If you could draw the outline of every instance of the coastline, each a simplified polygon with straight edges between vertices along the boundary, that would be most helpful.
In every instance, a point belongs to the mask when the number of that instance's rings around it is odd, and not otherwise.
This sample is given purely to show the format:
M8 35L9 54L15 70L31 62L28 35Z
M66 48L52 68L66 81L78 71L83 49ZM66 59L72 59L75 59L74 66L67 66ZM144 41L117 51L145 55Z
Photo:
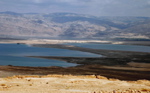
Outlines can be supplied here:
M21 39L23 40L18 39L14 40L16 39L11 40L6 38L7 39L0 38L0 43L11 43L26 44L56 44L71 43L91 43L106 44L114 44L129 45L135 45L146 46L150 46L150 41L125 41L121 40L123 41L111 40L64 40L50 39Z
M33 42L35 43L29 44L36 47L49 47L67 49L80 51L93 53L95 54L104 55L101 57L72 57L40 56L27 56L29 57L49 59L61 60L66 62L80 64L74 67L59 67L55 66L49 67L35 67L15 66L11 65L5 66L0 66L0 92L15 93L61 93L115 93L149 93L150 91L150 57L149 59L150 53L139 52L121 51L108 50L94 49L84 48L73 46L57 44L53 44L37 43ZM17 43L15 42L17 44L27 44L24 42L20 43L22 42ZM10 42L6 42L4 43L8 43Z
M51 59L60 60L71 63L79 64L78 66L72 67L36 67L10 66L0 66L0 71L6 71L14 73L15 72L25 75L38 75L57 74L64 74L69 75L67 74L78 75L100 75L105 76L109 78L114 78L122 80L134 80L145 79L150 80L150 75L148 74L150 71L150 62L149 64L150 60L149 55L150 57L150 53L140 52L123 51L113 50L93 49L67 45L57 44L49 44L33 42L32 41L32 45L30 41L30 44L30 45L34 47L54 48L58 48L65 49L75 50L79 51L92 53L102 55L102 57L69 57L43 56L26 56L29 57L40 58ZM14 42L17 44L29 44L28 42L18 42L20 43ZM4 43L8 43L10 42L6 42ZM146 63L144 64L141 63Z

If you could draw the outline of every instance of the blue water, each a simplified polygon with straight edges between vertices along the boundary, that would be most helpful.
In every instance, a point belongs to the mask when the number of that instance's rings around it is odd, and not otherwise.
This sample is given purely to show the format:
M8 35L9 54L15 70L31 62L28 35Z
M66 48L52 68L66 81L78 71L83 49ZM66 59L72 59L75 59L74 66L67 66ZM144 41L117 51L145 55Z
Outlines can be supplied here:
M150 52L150 47L149 46L145 46L131 45L124 45L110 44L102 44L88 43L65 43L68 45L72 45L80 47L89 48L96 49L100 49L113 50L117 50L128 51L132 51L135 52L133 51L138 52Z
M41 66L39 67L52 66L59 66L64 67L75 66L78 64L68 63L63 61L47 59L37 58L24 57L27 56L59 56L82 57L100 57L101 55L94 54L85 52L69 50L65 49L51 48L46 48L34 47L27 45L8 44L7 44L0 44L0 65L6 65L23 66L32 66L36 67ZM144 52L150 52L150 48L149 46L145 46L127 45L119 45L107 44L103 44L85 43L69 43L66 45L72 45L87 48L100 49L117 50L129 51Z
M23 66L32 66L36 67L41 66L39 67L50 66L59 66L64 67L75 66L78 64L68 63L63 61L47 59L38 58L34 58L24 57L27 56L62 56L79 57L100 57L100 55L99 55L85 52L69 50L65 49L49 48L44 48L34 47L26 45L9 44L0 44L0 65L6 65Z

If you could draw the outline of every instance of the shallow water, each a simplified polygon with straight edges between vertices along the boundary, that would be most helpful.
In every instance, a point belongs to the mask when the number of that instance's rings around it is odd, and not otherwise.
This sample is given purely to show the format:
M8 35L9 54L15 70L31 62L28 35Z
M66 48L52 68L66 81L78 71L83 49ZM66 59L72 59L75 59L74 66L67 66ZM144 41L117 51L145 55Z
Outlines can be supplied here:
M94 54L86 52L77 51L64 49L53 48L49 48L33 47L29 45L25 45L9 44L0 44L0 65L6 65L23 66L32 66L36 67L41 66L39 67L52 66L59 66L64 67L75 66L78 64L68 63L63 61L48 59L37 58L33 58L25 57L26 56L59 56L76 57L101 57L101 55ZM144 52L150 52L150 48L149 46L145 46L127 45L119 45L107 44L103 44L85 43L66 43L67 45L71 45L88 48L99 49L117 50L129 51Z
M65 49L51 48L44 48L34 47L27 45L8 44L0 44L0 65L6 65L23 66L32 66L36 67L41 66L39 67L50 66L59 66L64 67L75 66L78 64L68 63L63 61L47 59L38 58L34 58L24 57L27 56L62 56L79 57L100 57L100 55L99 55L85 52L69 50Z
M80 47L89 48L96 49L100 49L113 50L117 50L128 51L132 51L135 52L133 51L138 52L150 52L150 47L149 46L145 46L131 45L125 45L111 44L102 44L88 43L65 43L68 45L72 45Z

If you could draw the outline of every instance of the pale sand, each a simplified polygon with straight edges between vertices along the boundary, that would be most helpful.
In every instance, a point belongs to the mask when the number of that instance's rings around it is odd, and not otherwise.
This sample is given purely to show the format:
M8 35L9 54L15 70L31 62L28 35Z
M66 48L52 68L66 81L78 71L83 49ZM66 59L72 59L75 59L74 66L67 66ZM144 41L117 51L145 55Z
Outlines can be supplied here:
M21 75L21 73L14 72L12 73L13 72L4 71L0 71L0 77L2 78L10 76L19 75Z
M100 76L93 76L95 75L87 76L81 76L63 75L49 75L47 76L17 76L6 78L0 78L0 93L150 93L150 81L146 80L130 81L122 81L115 79L108 79L104 77Z
M34 39L36 40L30 39L32 40L28 39L30 40L0 40L0 43L13 43L11 44L17 43L32 44L55 44L70 43L115 43L111 41L97 40L58 40L44 39ZM120 44L122 42L115 42L116 44Z

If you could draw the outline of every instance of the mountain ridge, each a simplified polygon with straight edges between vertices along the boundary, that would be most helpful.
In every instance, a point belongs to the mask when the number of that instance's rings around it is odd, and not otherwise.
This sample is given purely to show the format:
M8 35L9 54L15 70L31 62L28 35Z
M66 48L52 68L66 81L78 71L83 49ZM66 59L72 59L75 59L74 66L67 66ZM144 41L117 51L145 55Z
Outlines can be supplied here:
M0 12L0 36L7 37L11 36L16 37L39 37L58 38L56 37L63 38L81 38L98 39L111 38L109 39L120 38L133 38L150 39L150 31L149 33L150 27L150 17L100 17L92 16L73 13L52 13L48 14L30 13L25 13L5 12Z

